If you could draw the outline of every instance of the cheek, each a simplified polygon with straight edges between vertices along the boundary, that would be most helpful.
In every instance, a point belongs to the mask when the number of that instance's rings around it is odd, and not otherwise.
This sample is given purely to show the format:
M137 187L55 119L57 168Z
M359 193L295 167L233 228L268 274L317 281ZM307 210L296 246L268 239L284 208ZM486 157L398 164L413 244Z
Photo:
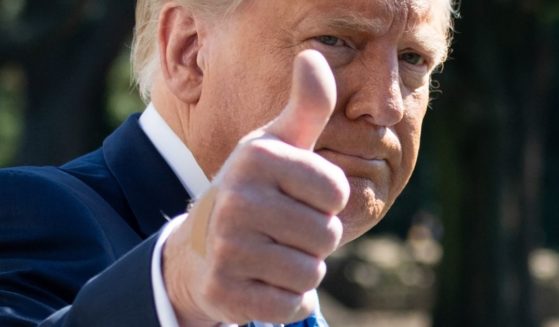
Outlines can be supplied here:
M269 70L259 69L266 66L261 63L257 63L253 66L238 62L235 66L222 65L218 74L205 77L207 82L196 114L196 121L193 121L193 129L199 129L198 135L204 135L205 139L200 142L202 149L212 148L215 155L207 161L223 162L233 150L240 139L249 133L263 126L276 117L282 110L288 98L290 76L281 77L279 73ZM221 167L214 163L211 170L215 171Z
M259 75L254 81L254 89L258 90L257 93L252 92L252 110L257 113L258 116L255 115L254 119L258 119L258 127L260 127L274 119L283 111L289 100L291 79L291 75L274 71L270 71L265 75Z
M397 126L396 131L399 136L402 148L402 169L405 175L409 178L415 166L417 159L420 144L421 130L424 117L426 113L428 95L420 95L422 96L412 97L406 101L406 108L408 108L401 122Z
M420 122L413 118L404 118L402 125L402 129L397 132L401 135L400 138L402 146L402 152L403 162L405 166L409 168L409 161L415 162L419 148L420 143L421 129L421 122Z
M237 66L237 72L229 81L230 88L227 93L237 99L236 103L230 105L235 107L234 114L230 115L230 119L237 122L240 131L243 136L248 133L266 124L276 117L283 109L287 103L289 95L291 80L291 69L287 69L282 65L270 58L263 56L257 61L247 61L242 66Z

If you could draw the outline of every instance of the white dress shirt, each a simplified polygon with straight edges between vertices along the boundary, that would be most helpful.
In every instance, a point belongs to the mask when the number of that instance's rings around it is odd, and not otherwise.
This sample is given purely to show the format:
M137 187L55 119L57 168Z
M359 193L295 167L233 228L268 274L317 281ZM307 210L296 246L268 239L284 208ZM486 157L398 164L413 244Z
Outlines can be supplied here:
M151 103L139 119L139 125L177 177L192 199L197 199L209 188L210 182L196 161L192 153L174 132L160 115ZM179 327L175 313L169 299L164 283L161 268L161 260L163 245L173 230L187 217L187 213L173 219L165 226L156 244L152 258L151 268L152 284L157 315L162 327ZM255 322L256 327L282 327L283 325ZM236 325L222 324L222 327L239 327Z

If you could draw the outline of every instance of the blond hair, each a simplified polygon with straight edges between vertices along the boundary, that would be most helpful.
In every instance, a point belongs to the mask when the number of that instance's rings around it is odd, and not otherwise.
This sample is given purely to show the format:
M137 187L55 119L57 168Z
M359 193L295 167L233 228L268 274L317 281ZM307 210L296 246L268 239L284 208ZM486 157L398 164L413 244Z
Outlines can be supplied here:
M158 16L163 5L172 0L138 0L136 10L136 26L134 30L134 37L131 54L131 58L134 78L139 90L142 99L147 102L150 100L150 94L156 74L159 69L159 55L157 43ZM197 13L210 17L225 15L234 11L244 0L173 0ZM453 21L451 16L457 17L457 10L455 7L455 0L448 0L448 9L444 14L449 16L444 19L448 21L448 36L449 44L452 37L452 26Z

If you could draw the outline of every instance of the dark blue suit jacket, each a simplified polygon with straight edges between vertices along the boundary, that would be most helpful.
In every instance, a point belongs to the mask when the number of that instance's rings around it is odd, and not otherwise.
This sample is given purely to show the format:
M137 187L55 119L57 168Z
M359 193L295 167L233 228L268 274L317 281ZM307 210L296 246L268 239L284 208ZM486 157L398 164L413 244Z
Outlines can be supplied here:
M153 299L150 273L152 252L156 239L154 235L166 221L164 215L172 217L184 211L190 198L174 174L140 128L137 115L130 118L106 140L100 149L60 167L25 167L0 170L0 326L159 326Z

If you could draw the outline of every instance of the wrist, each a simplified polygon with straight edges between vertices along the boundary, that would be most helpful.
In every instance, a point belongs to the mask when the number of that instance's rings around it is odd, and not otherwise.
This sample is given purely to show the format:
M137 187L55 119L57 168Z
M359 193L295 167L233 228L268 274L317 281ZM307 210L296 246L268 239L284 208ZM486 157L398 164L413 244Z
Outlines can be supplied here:
M184 235L189 235L180 230L185 228L186 223L181 223L171 234L164 245L162 253L161 269L163 274L163 279L171 305L175 313L178 324L182 327L219 327L221 323L211 318L197 305L191 290L193 283L189 277L189 267L196 269L196 258L192 257L188 252L189 247L185 245Z

